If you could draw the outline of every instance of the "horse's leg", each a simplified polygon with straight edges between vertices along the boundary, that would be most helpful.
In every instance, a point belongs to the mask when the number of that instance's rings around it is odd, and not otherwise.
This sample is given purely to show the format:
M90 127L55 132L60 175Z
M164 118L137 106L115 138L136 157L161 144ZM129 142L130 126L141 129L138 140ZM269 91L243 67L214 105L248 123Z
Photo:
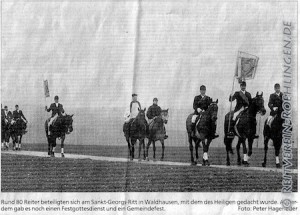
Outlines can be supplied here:
M269 137L265 136L264 137L264 160L262 164L262 167L266 167L267 159L267 155L268 147Z
M237 165L241 165L241 161L240 150L240 146L242 142L241 138L238 138L238 142L236 146L237 156Z
M139 140L139 151L138 160L141 161L141 151L143 140Z
M281 150L282 141L279 137L275 142L274 140L275 155L276 163L276 167L279 168L281 167L279 158L280 148Z
M195 162L196 164L199 163L199 151L198 151L200 146L201 140L199 139L197 139L195 143L195 153L196 161Z
M195 165L196 164L194 160L193 153L193 143L191 142L193 142L190 132L188 135L189 147L191 159L191 165Z
M146 160L146 156L145 147L145 139L142 140L143 152L143 160Z
M61 138L61 157L65 157L64 154L64 144L65 136L64 134Z
M246 143L246 139L242 138L241 137L241 142L243 146L243 152L244 158L243 156L242 165L243 163L246 167L247 166L249 165L248 161L248 157ZM249 138L248 141L249 143ZM253 138L252 141L253 143Z
M128 147L128 158L132 157L131 156L131 151L130 140L128 136L125 136Z
M22 140L23 135L21 133L20 135L19 144L18 149L20 152L21 148Z
M164 149L165 151L164 139L159 140L161 141L162 147L162 155L160 160L163 161L164 157Z
M151 140L149 139L148 138L148 142L146 146L146 160L149 161L148 152L149 148L151 144Z
M152 141L153 145L153 161L157 160L156 159L156 151L155 140Z
M206 144L204 139L203 144L203 160L205 161L204 164L208 166L210 166L210 163L208 159L208 154L209 146L212 140L213 139L207 139Z
M54 157L55 157L56 141L56 137L52 137L52 142L51 146L52 144L52 149L51 156Z
M252 154L252 148L254 140L253 138L248 138L248 158L249 160Z
M233 154L232 144L233 140L232 138L227 138L225 134L224 141L224 143L226 147L227 156L226 163L227 166L230 166L230 160L229 153L232 154Z
M131 148L131 155L130 160L133 160L134 158L134 146L137 140L136 139L132 139L131 137L131 142L130 146Z

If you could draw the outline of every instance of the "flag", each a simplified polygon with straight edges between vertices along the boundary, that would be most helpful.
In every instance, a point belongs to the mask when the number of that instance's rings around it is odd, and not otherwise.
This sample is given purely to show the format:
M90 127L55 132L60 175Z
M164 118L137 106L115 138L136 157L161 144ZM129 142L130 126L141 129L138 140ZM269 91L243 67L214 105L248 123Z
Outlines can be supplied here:
M254 79L258 63L259 58L257 56L242 52L239 51L238 54L237 58L237 62L235 74L235 77L241 81L247 80L250 79Z
M44 91L45 97L50 97L49 89L48 84L48 80L44 80Z

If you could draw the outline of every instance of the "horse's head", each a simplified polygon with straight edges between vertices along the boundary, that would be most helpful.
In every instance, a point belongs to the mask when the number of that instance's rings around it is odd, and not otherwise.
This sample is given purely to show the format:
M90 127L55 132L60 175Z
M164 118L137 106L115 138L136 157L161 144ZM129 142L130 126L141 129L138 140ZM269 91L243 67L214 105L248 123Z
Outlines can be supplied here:
M169 109L165 110L162 110L161 113L161 117L164 123L167 124L169 115L168 116L168 111Z
M208 107L207 111L210 116L212 121L216 121L217 120L218 108L218 104L217 106L218 102L218 98L216 101L212 101L210 105Z
M73 130L73 118L71 118L75 115L73 114L71 115L65 115L64 118L64 123L66 127L66 134L68 134L72 132Z
M145 116L146 108L142 109L138 108L139 113L138 114L136 118L142 125L145 121Z
M263 92L257 92L255 97L253 98L251 103L250 106L251 108L251 105L253 109L255 114L258 113L262 114L260 115L265 115L266 111L265 106L264 108L264 103Z

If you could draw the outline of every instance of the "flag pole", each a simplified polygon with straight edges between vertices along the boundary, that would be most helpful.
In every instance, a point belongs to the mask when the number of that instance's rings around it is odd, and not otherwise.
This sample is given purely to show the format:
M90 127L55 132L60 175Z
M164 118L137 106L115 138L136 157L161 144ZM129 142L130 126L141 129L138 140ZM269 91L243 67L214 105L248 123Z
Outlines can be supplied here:
M230 106L229 119L228 130L228 134L230 131L231 118L232 104L232 95L234 91L235 76L234 74L233 78L232 89L231 94L230 98L231 96L230 101Z

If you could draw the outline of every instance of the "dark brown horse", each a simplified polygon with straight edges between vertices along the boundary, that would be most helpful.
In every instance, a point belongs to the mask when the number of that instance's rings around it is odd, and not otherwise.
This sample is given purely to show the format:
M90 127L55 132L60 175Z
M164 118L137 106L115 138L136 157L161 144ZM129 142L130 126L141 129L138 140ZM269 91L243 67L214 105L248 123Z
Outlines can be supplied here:
M168 121L168 117L169 117L168 113L168 109L166 110L162 110L160 116L156 117L153 122L149 125L149 135L148 139L149 139L146 149L146 158L149 162L148 153L148 151L151 144L152 142L153 146L153 158L155 161L156 157L156 153L155 155L156 150L155 143L156 141L160 141L162 145L162 154L160 160L162 161L164 158L164 153L165 147L164 143L165 135L165 130L164 123L165 125Z
M48 123L50 119L47 119L45 123L45 127L46 135L48 143L48 155L52 156L50 157L55 157L55 153L54 155L56 144L56 139L59 138L61 139L61 156L64 157L64 142L66 134L70 134L73 130L73 115L66 115L62 116L59 116L54 124L50 126L50 135L48 135Z
M192 126L191 122L193 114L190 114L187 118L186 123L186 127L188 135L189 147L191 155L191 165L195 165L200 162L199 161L198 149L200 146L200 142L202 142L203 148L203 164L201 165L207 166L205 165L209 166L210 164L208 160L208 152L210 144L212 141L214 134L214 130L212 129L212 125L216 122L217 118L218 108L217 104L218 102L218 98L216 101L211 103L208 108L205 112L201 114L201 117L199 121L196 125L196 136L192 136ZM193 150L193 141L195 144L196 160L194 159Z
M144 140L146 136L147 128L147 122L145 118L145 112L146 108L144 109L139 109L139 112L137 116L128 123L125 123L123 127L124 134L127 142L128 143L128 147L130 160L134 160L134 151L135 151L134 147L137 141L138 139L139 141L139 155L138 157L140 161L141 159L141 147L143 147L143 157L144 161L146 159L145 150L145 144Z
M266 112L266 108L265 110L264 103L263 94L259 95L257 92L256 96L252 100L248 108L241 112L240 116L235 127L234 126L232 121L230 130L234 133L234 135L239 137L238 142L236 148L238 157L237 158L237 164L239 165L244 164L245 166L249 166L248 159L252 154L252 149L253 141L255 137L256 129L256 114L259 113L263 116ZM227 157L227 164L229 167L230 163L229 153L233 154L232 144L234 137L228 136L229 114L232 118L233 112L225 114L224 129L224 143L226 147ZM240 148L241 143L243 146L243 151L244 157L241 163ZM246 145L246 138L248 141L248 151Z
M270 139L274 142L273 143L275 149L276 163L276 167L278 168L282 167L281 166L279 162L279 155L282 143L282 133L283 125L282 127L283 121L281 117L280 112L277 112L273 121L271 124L271 128L268 124L267 126L267 120L265 121L263 133L264 135L264 160L262 164L263 167L266 167L267 159L268 143Z
M13 142L13 150L21 150L21 144L23 135L26 133L26 129L27 125L22 119L17 119L15 122L14 120L11 126L11 135Z
M12 115L8 115L7 119L6 119L3 117L1 121L1 141L4 145L3 146L3 150L8 150L9 148L9 141L11 136L12 128L12 119L13 121Z

